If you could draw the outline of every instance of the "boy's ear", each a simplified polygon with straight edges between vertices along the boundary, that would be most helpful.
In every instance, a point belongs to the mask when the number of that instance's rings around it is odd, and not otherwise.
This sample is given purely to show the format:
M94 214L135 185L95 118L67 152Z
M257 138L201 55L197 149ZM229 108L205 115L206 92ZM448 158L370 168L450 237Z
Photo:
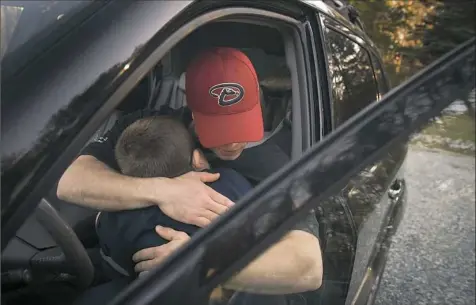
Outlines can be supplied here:
M207 164L206 160L199 149L195 149L193 152L192 157L192 166L197 170L201 170L207 168L208 164Z

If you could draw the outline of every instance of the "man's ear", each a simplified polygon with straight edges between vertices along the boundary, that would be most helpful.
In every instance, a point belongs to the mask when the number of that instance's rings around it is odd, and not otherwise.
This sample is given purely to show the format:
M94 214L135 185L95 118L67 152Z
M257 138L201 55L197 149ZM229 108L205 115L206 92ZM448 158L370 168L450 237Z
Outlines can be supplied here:
M195 149L193 152L192 157L192 166L197 170L202 170L208 168L208 163L207 161L199 149Z

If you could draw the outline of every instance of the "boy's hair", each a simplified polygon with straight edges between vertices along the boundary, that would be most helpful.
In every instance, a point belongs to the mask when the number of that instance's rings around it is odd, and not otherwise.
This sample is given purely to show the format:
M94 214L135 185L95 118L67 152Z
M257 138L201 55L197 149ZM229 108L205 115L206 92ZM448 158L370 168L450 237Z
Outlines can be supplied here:
M154 116L141 119L136 121L125 129L120 136L115 147L115 156L120 169L123 174L130 176L147 178L148 177L165 177L172 178L180 175L192 170L192 156L194 148L194 142L190 134L182 123L172 117L164 116Z

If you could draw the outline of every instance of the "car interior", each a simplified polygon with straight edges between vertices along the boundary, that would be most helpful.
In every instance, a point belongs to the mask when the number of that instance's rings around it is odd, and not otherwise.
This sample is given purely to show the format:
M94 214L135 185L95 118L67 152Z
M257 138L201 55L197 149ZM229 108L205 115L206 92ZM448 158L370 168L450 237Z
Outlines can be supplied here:
M101 126L91 138L88 143L104 135L114 124L120 116L147 107L156 109L166 106L176 109L187 106L185 94L185 70L190 59L202 49L213 46L225 46L238 48L248 55L257 72L260 84L265 136L262 142L249 144L247 149L268 141L274 141L292 159L298 157L303 151L301 128L292 128L300 123L299 100L294 93L296 87L295 56L286 44L295 43L275 27L257 22L227 21L210 22L197 29L180 42L164 56L156 66L128 95ZM47 195L36 211L24 224L2 254L2 303L11 304L67 304L83 290L103 284L108 281L101 272L101 258L94 224L97 211L66 202L56 198L56 185ZM56 209L59 221L71 231L68 240L58 241L62 238L54 234L55 228L45 223L42 216L46 213L54 214ZM89 269L93 271L89 276L82 276L82 281L78 281L79 275L74 273ZM65 247L76 248L76 253L66 252ZM83 261L78 263L74 259Z

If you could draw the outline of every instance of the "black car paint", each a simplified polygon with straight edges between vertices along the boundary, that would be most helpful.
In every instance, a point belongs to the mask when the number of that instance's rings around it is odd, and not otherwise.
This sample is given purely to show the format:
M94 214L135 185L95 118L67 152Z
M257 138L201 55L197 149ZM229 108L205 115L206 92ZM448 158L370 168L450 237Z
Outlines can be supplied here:
M341 282L346 286L339 289L339 293L347 290L346 287L350 279L352 268L353 251L355 251L356 233L355 226L350 225L353 223L352 216L344 201L341 205L333 205L326 208L324 203L319 211L321 212L320 219L322 221L324 233L323 235L327 237L323 241L323 245L332 244L337 248L331 248L335 259L334 266L341 266L347 264L348 268L341 268L341 270L345 269L348 271L338 275L338 270L335 270L336 274L331 274L330 279L335 279ZM122 60L121 64L114 65L115 68L110 70L107 74L102 73L100 79L84 94L69 104L69 108L75 110L63 110L63 114L56 117L61 119L61 123L72 129L61 130L64 128L59 128L59 133L54 127L53 129L56 134L58 143L66 143L68 142L66 138L61 138L61 133L65 132L67 135L69 132L70 138L77 133L72 128L74 125L86 121L80 117L74 116L78 113L84 115L83 118L89 117L92 113L98 109L98 104L89 106L90 110L87 108L83 108L79 109L79 107L87 107L86 102L92 103L93 96L97 102L107 94L104 89L101 93L101 88L115 88L111 85L120 73L119 67L125 63L132 61L129 59L125 60ZM62 58L54 56L60 52L53 49L50 53L45 55L46 59L42 58L32 63L28 66L27 70L18 75L13 79L28 86L28 80L37 79L37 75L42 73L41 69L41 65L45 66L54 67L52 64L45 64L44 62L49 59L55 61ZM14 104L16 108L24 100L23 91L13 91L13 94L7 90L4 93L7 101L12 99L19 102ZM72 54L68 47L68 41L79 39L73 36L80 34L74 33L69 37L65 37L63 42L55 47L65 54ZM300 14L302 16L303 12L298 10L294 10L291 12L278 5L278 12L285 13L298 18ZM48 155L52 157L56 154L60 153L62 149L55 150L55 145L46 146L51 150L43 152L41 155L44 156ZM198 14L210 8L216 8L212 4L208 3L208 7L203 7L199 10L194 13ZM12 175L8 170L8 164L6 164L7 171L5 173L5 177L8 177L7 181L14 182L8 174ZM92 20L96 20L100 16L108 21L108 17L101 16L101 10ZM64 91L71 88L67 85L64 87L51 85L51 88L65 88ZM85 26L90 29L94 26L90 26L91 20ZM60 62L57 66L61 68L65 64ZM25 159L20 159L19 164L26 162ZM240 2L243 5L250 5L251 3ZM16 88L12 86L8 86L8 82L6 82L7 88ZM114 12L114 8L108 8L110 12ZM6 218L10 220L13 219L6 214ZM336 215L345 215L344 219ZM117 16L118 10L116 13L109 13ZM51 163L44 167L46 168L50 167ZM345 294L340 297L345 300ZM50 141L55 139L53 135L53 139L49 136ZM14 169L18 170L18 163ZM227 7L227 2L222 5ZM76 58L76 56L71 55L71 58ZM13 109L11 110L16 112L19 110ZM48 79L48 75L43 78ZM97 90L92 90L92 88L97 88ZM34 102L30 102L30 107ZM256 7L262 7L260 4ZM132 64L130 70L133 70ZM48 186L42 186L46 189ZM94 38L90 40L94 42ZM35 94L35 98L39 95ZM9 122L7 120L7 128ZM31 150L29 154L33 154ZM14 189L12 187L6 189ZM328 296L332 298L336 296ZM55 159L51 158L52 162ZM100 80L103 77L103 81ZM8 148L12 148L10 145ZM50 179L44 179L48 181ZM336 241L336 235L338 238ZM66 48L67 50L61 49ZM29 96L31 99L32 95ZM32 126L24 126L28 127Z
M113 101L103 106L103 102L140 63L165 36L161 34L171 31L183 21L208 9L229 6L232 2L223 1L219 4L210 2L206 2L195 10L187 11L189 15L168 25L156 35L153 29L146 38L132 33L124 37L115 37L115 50L124 46L120 41L127 41L129 48L120 52L109 52L108 56L113 57L110 65L100 60L104 55L100 51L112 46L102 39L105 31L113 29L112 20L117 20L127 12L129 18L137 18L145 25L149 22L160 20L162 25L178 12L164 14L159 8L165 4L151 2L135 4L125 3L110 3L84 24L67 35L48 53L31 63L24 71L3 83L2 102L2 140L6 141L4 135L11 135L11 128L24 128L25 135L17 132L14 136L24 136L28 143L24 151L16 145L15 137L6 138L8 147L2 146L2 181L8 185L3 184L2 199L2 249L24 219L39 201L47 189L51 187L78 150L108 113L120 101ZM54 99L49 101L51 107L45 115L43 126L51 127L50 133L43 134L36 129L31 129L32 135L28 136L29 124L18 124L18 120L4 120L9 116L27 113L38 115L33 106L44 86L60 91L70 91L75 87L63 82L62 86L56 86L62 83L62 79L48 76L58 75L62 77L70 71L61 72L67 66L74 64L86 66L95 64L98 72L84 79L81 88L72 91L69 99L63 100L53 95ZM287 5L284 0L273 4L278 12L302 19L303 12L292 5ZM95 45L97 51L82 57L80 48ZM269 7L265 4L241 0L240 6ZM352 234L352 245L355 241L355 224L354 229L342 228L346 235ZM130 63L130 68L121 75L121 69L126 63ZM93 33L96 28L102 29L100 33ZM245 261L249 260L250 255L242 257ZM164 18L157 17L161 11ZM20 90L20 83L22 87L30 90ZM54 100L61 103L54 106ZM345 241L342 245L347 246L349 242ZM347 227L350 220L346 218ZM155 29L162 28L157 24ZM332 218L329 212L326 217ZM338 220L335 225L339 226Z
M11 6L22 7L24 8L14 32L12 38L8 43L7 57L2 63L2 77L7 79L22 69L33 59L44 52L76 26L88 18L101 7L106 4L107 1L57 1L42 0L36 1L15 1L2 2L2 6Z
M407 148L405 143L401 142L394 145L388 154L378 162L371 165L350 181L348 185L338 194L329 199L322 202L316 209L316 215L320 223L323 253L326 289L322 291L320 297L323 303L327 300L338 303L344 303L346 298L352 298L353 289L347 296L353 277L353 282L361 278L353 273L356 253L365 251L357 247L357 242L361 226L373 212L377 205L385 205L385 209L389 208L390 200L385 196L390 184L394 181L397 172L406 156ZM378 59L378 51L363 32L351 26L341 18L337 18L336 14L326 15L319 11L317 21L326 27L336 30L360 44ZM331 111L332 97L329 93L330 89L324 95L324 110L327 115L322 119L332 118ZM321 83L331 83L328 69L327 56L321 54L320 61L325 60L324 66L325 76ZM383 96L388 91L390 86L383 74L385 83L380 86L378 95ZM326 33L322 33L314 39L321 45L325 45ZM371 236L365 236L365 240L377 240L377 231ZM324 131L328 134L332 131L332 121L324 125L329 129ZM395 204L405 204L405 200L398 200ZM365 277L365 281L374 281L372 277ZM365 244L371 248L373 244ZM360 264L366 264L366 262L359 261ZM319 33L318 27L315 32ZM374 98L378 100L378 96Z
M172 3L140 2L135 3L115 1L100 8L88 21L78 25L45 53L32 61L20 72L8 79L2 79L2 111L1 115L2 155L2 249L18 229L26 215L30 214L44 195L46 190L50 189L89 138L93 132L120 101L116 100L104 106L104 102L118 87L144 60L164 38L157 32L189 3L182 1ZM135 80L135 85L147 71L140 71L142 75ZM136 20L135 26L130 26L130 20ZM130 65L128 70L123 69L126 64ZM116 25L122 24L122 28Z

